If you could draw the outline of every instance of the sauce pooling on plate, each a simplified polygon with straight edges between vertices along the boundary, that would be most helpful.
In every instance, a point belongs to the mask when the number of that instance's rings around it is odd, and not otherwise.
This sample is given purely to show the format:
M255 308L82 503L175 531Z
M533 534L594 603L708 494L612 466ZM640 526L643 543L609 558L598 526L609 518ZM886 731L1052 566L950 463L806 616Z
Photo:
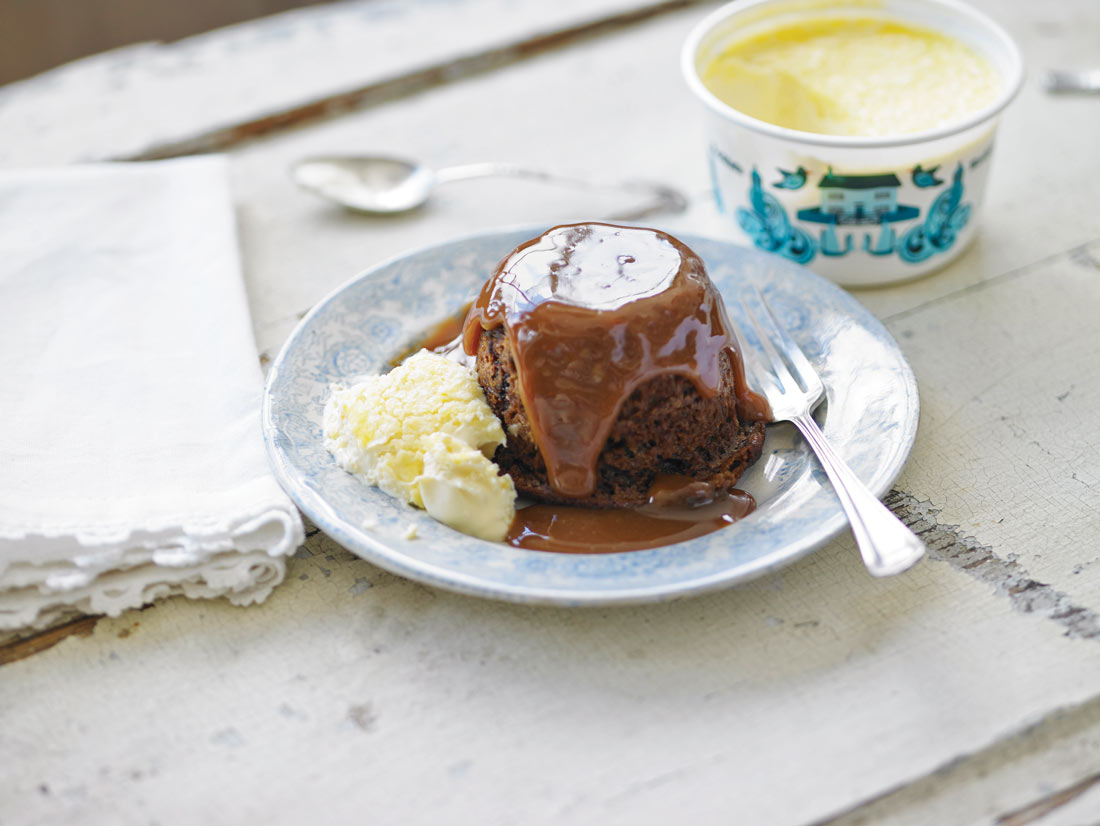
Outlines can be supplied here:
M723 301L706 276L701 259L671 235L654 230L591 223L556 227L517 248L499 266L474 303L463 326L464 352L475 355L482 331L502 326L516 361L518 393L531 424L532 436L546 465L550 486L563 496L584 497L596 488L596 462L625 399L641 384L660 375L675 374L689 379L702 397L713 398L720 388L722 355L727 353L734 371L738 413L747 422L767 419L767 403L746 386L742 363L729 330Z
M640 507L625 509L597 509L547 504L535 504L517 510L505 541L518 548L567 553L612 553L651 549L686 541L711 533L745 517L755 509L756 503L752 496L740 490L718 493L707 483L680 476L665 476L657 479L651 488L649 503Z

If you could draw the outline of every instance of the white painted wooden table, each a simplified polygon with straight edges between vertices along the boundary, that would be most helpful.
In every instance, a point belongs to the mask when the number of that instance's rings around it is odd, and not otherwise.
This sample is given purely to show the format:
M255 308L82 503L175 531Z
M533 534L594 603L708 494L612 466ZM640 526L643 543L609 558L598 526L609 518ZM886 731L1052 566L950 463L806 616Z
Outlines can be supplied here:
M979 0L1018 40L1033 75L1004 119L981 237L955 265L917 283L856 294L890 327L913 364L922 393L922 424L911 460L887 501L931 543L930 559L898 579L871 580L847 536L783 572L741 588L673 604L605 610L560 610L496 604L439 592L387 575L314 532L292 562L288 580L265 605L248 609L176 599L115 619L88 618L0 649L0 823L274 823L916 824L1083 825L1100 823L1100 456L1100 98L1048 98L1037 83L1042 68L1100 62L1100 7L1092 0ZM495 226L599 214L615 205L565 191L516 183L456 183L418 215L374 221L336 211L296 190L285 175L291 159L315 152L394 151L441 165L494 158L607 177L644 176L678 183L694 197L690 212L662 222L670 228L721 235L725 227L708 198L698 113L677 75L678 44L712 4L645 0L408 0L375 0L308 9L164 46L142 46L96 57L0 91L0 165L19 166L221 150L229 153L256 338L266 362L312 303L370 264L427 242Z

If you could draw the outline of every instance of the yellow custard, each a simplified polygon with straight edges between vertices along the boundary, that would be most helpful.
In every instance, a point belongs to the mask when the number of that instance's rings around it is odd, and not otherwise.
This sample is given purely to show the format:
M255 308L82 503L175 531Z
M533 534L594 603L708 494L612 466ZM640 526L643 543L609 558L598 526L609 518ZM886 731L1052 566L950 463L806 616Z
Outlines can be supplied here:
M779 26L732 43L702 73L703 84L723 102L749 116L790 129L829 135L881 137L901 135L936 128L953 122L994 102L1003 85L1000 76L982 56L956 39L937 32L889 20L866 17L819 17Z

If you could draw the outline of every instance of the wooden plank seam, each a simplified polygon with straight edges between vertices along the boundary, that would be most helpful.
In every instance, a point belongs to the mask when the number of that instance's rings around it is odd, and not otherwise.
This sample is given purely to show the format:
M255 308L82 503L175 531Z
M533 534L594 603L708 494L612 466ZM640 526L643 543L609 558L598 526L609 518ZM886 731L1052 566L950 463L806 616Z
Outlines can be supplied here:
M1020 763L1037 749L1050 748L1049 743L1079 737L1096 726L1096 720L1100 719L1100 698L1093 698L1082 703L1057 709L1015 732L979 750L957 756L922 777L905 782L821 820L814 821L806 826L867 826L878 823L892 799L899 802L908 799L898 809L906 809L915 800L925 800L937 795L937 787L946 784L961 788L978 777L984 778L1002 771L1007 765ZM1090 772L1083 779L1043 794L1039 797L982 822L990 826L1027 826L1077 799L1100 782L1100 771L1094 771L1095 760L1081 765ZM1098 822L1079 826L1100 826Z
M430 89L465 79L560 48L602 36L665 14L703 3L708 0L664 0L653 4L625 10L617 14L584 22L555 31L441 63L313 100L181 140L157 144L137 153L109 159L117 161L140 161L164 159L199 153L222 151L281 131L411 96Z

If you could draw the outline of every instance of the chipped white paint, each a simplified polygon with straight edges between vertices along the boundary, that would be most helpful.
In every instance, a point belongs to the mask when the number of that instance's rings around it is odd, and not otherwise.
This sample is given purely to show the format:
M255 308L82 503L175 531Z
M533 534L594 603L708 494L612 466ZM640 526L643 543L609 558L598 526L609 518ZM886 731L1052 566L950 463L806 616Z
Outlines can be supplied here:
M1023 808L1100 770L1093 732L1100 730L1100 641L1066 635L1066 623L1005 594L998 567L988 578L962 557L926 561L901 579L867 578L847 537L781 574L744 588L671 605L585 612L500 605L434 592L380 572L315 534L292 562L286 583L266 605L247 610L178 600L98 625L94 634L0 669L0 821L68 823L139 820L298 823L323 810L329 822L412 822L657 824L669 821L810 824L841 814L836 826L981 823ZM1096 101L1044 98L1031 82L1004 121L980 240L948 270L910 285L857 294L888 323L911 359L922 388L923 428L899 489L935 507L934 520L996 553L1013 575L1042 582L1073 606L1100 614L1098 407L1100 396L1095 319L1100 287L1100 216L1093 187L1100 174ZM499 158L609 177L643 176L677 182L696 197L708 186L697 113L676 72L678 42L703 11L688 9L486 74L239 148L231 156L254 324L261 350L276 350L300 313L350 275L383 258L441 237L507 224L600 215L619 205L513 181L454 184L420 214L372 222L333 210L294 188L284 173L289 160L309 152L378 150L410 154L436 164ZM1100 8L1088 0L1043 4L981 0L1018 38L1031 68L1087 62L1100 34ZM412 7L477 48L545 26L544 5L470 2ZM124 117L97 138L93 102L73 101L72 122L95 140L38 147L27 133L5 131L4 162L21 163L73 147L122 154L150 144L150 129ZM1087 823L1097 798L1094 790L1032 821L1040 826ZM724 222L701 197L669 227L720 233ZM273 53L257 44L217 58L244 79ZM71 89L93 89L100 69L90 69ZM20 93L63 103L43 86ZM233 42L249 43L255 26L232 33ZM1050 715L1065 708L1071 732Z
M1100 444L1100 337L1096 313L1100 298L1100 244L1093 244L1071 255L1025 269L946 302L915 310L887 322L908 353L922 391L922 423L918 447L898 484L906 490L927 492L942 509L939 519L962 527L1016 562L1034 576L1094 610L1100 608L1100 467L1095 445ZM946 461L954 467L950 476L941 471Z

